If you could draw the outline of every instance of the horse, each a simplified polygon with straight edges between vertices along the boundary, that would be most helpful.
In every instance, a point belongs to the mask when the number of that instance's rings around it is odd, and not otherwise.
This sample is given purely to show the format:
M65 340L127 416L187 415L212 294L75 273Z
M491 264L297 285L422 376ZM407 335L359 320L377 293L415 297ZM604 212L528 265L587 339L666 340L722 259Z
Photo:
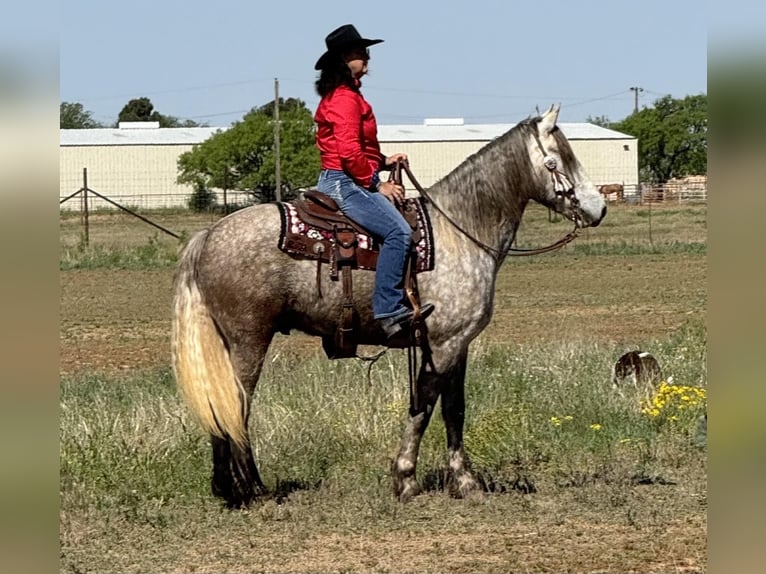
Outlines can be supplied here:
M616 199L619 201L623 200L624 194L624 188L623 184L616 183L614 184L607 184L599 186L599 192L606 198L612 194L616 194Z
M422 492L415 476L420 443L439 397L446 430L448 493L458 499L482 489L464 449L465 381L469 345L491 321L496 276L513 243L528 201L535 201L575 222L575 229L598 225L606 215L606 205L557 125L560 106L552 106L543 114L525 119L475 153L428 189L425 204L430 216L435 249L433 270L417 274L420 297L436 306L426 323L430 360L421 362L414 385L408 419L391 471L394 494L403 503ZM280 220L277 203L254 205L228 215L191 237L181 253L174 281L172 332L173 370L178 389L211 439L213 466L211 490L231 508L243 508L270 495L257 469L248 430L252 399L270 343L276 333L297 330L317 337L331 337L337 328L343 302L342 289L338 281L327 281L318 290L316 262L289 255L277 248ZM374 272L354 271L353 305L359 317L358 336L361 345L386 345L384 333L374 320L371 305Z

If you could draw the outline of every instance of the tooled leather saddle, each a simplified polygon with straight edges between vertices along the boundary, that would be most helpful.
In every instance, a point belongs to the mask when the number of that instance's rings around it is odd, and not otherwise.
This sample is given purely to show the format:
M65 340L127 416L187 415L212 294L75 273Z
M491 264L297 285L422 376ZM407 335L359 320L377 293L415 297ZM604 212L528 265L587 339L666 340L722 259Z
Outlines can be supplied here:
M317 289L321 298L321 271L323 262L328 265L330 280L343 282L343 302L337 328L334 337L323 339L323 348L330 359L355 357L358 344L354 331L358 321L353 305L352 271L357 269L376 270L380 244L367 230L343 214L334 199L316 190L303 191L302 197L292 201L277 203L281 216L281 231L278 245L281 250L295 257L317 260ZM412 229L411 253L408 262L409 267L406 275L405 290L413 305L419 305L415 275L419 272L433 270L434 258L430 220L420 198L406 199L400 211ZM389 346L408 346L404 344L389 343Z

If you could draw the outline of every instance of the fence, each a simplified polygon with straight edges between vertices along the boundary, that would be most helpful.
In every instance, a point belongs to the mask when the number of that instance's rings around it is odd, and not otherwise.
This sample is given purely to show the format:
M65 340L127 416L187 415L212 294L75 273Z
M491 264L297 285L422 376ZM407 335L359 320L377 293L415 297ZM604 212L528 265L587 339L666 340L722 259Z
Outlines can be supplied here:
M618 186L621 190L610 193L604 193L605 199L610 202L621 202L641 205L645 204L678 203L705 203L707 199L707 181L696 181L694 182L673 182L662 184L645 184Z
M151 193L133 194L120 194L117 200L120 204L135 210L189 209L190 193L186 192L155 194ZM248 205L253 203L253 195L247 192L237 191L210 190L214 197L213 206L220 211L230 211L236 206ZM89 209L93 211L112 210L117 208L106 200L96 195L88 195ZM60 210L73 211L82 211L84 207L81 199L73 201L68 201L60 205ZM60 194L60 202L68 196Z
M162 185L162 191L152 191L148 182L139 189L134 180L125 181L123 185L113 179L109 179L107 183L98 180L98 173L94 174L83 168L82 175L78 180L70 178L66 181L60 181L60 211L85 212L112 211L118 209L134 211L138 210L189 209L194 192L187 186L176 186L178 191L167 191L167 185ZM246 191L217 189L219 190L209 190L213 200L204 206L219 212L230 212L238 206L248 205L254 202L252 193Z
M643 185L641 188L641 195L642 203L681 203L706 202L707 198L707 182L677 183L668 183L657 185Z
M122 189L112 183L106 191L91 183L91 194L81 194L76 198L70 197L79 194L78 190L88 186L87 182L73 180L62 183L60 194L60 210L65 211L111 211L122 207L134 210L189 209L189 203L193 192L186 187L178 186L177 192L153 192L149 189L138 191L132 185ZM605 199L610 202L622 202L630 204L687 203L702 202L707 202L707 178L695 178L691 181L674 181L657 185L644 184L620 186L622 192L605 194ZM253 204L254 195L249 191L213 189L209 190L212 200L209 207L214 211L226 213L239 206ZM64 185L70 185L71 193L67 194ZM408 193L413 191L410 186ZM84 202L87 198L87 208Z

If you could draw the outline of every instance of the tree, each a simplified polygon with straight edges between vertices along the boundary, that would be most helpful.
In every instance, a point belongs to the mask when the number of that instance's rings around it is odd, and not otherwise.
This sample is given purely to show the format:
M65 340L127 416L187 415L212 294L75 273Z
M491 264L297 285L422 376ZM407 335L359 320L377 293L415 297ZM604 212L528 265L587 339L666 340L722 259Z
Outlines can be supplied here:
M612 123L607 116L599 116L593 117L589 116L586 118L586 122L602 127L609 129L611 129Z
M142 122L159 121L159 113L154 111L154 107L149 98L142 97L140 98L132 99L123 107L118 116L118 122Z
M219 131L206 141L180 156L178 163L178 182L192 185L197 189L223 188L249 191L257 202L267 202L275 199L275 164L273 111L274 101L259 108L254 108L226 131ZM290 199L296 196L299 188L314 184L320 169L319 155L315 143L314 124L312 114L301 100L291 98L286 100L280 99L280 168L283 199Z
M674 99L669 94L657 100L652 108L645 108L612 125L612 129L632 135L638 139L640 176L642 180L654 183L662 183L674 178L707 173L707 96L703 94Z
M155 110L153 105L150 99L145 97L132 99L123 107L118 116L118 122L159 122L160 127L164 128L171 127L196 127L200 125L192 120L181 120L174 116L164 115Z
M174 116L167 116L160 114L160 127L170 127L175 128L182 127L180 128L189 127L207 127L207 123L199 123L189 119L181 119Z
M62 102L60 105L60 129L90 129L103 127L102 124L93 119L92 112L85 110L83 105L79 103Z

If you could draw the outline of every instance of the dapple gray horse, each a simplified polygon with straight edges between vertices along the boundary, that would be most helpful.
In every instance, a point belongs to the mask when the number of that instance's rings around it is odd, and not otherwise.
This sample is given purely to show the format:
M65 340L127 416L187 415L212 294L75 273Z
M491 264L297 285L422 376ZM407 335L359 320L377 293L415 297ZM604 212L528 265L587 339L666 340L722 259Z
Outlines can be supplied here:
M395 494L404 502L421 492L415 475L420 444L439 395L447 437L450 494L459 498L479 488L463 446L464 384L469 343L491 322L496 275L513 242L527 203L532 199L572 220L578 227L597 226L606 214L606 202L587 176L556 123L559 109L553 106L540 117L529 118L481 149L427 191L435 248L435 269L417 275L421 300L435 304L435 312L426 320L432 360L423 362L415 383L419 403L410 409L408 422L392 470ZM320 337L332 336L337 327L342 303L341 283L323 278L321 298L317 290L317 262L295 258L276 248L281 223L276 204L261 204L233 213L193 236L183 251L176 276L172 336L173 367L179 389L211 437L213 456L212 492L232 507L243 507L268 493L257 471L248 431L251 401L273 334L296 329ZM383 345L384 335L373 319L371 300L374 272L354 272L354 303L361 325L358 334L360 344Z

